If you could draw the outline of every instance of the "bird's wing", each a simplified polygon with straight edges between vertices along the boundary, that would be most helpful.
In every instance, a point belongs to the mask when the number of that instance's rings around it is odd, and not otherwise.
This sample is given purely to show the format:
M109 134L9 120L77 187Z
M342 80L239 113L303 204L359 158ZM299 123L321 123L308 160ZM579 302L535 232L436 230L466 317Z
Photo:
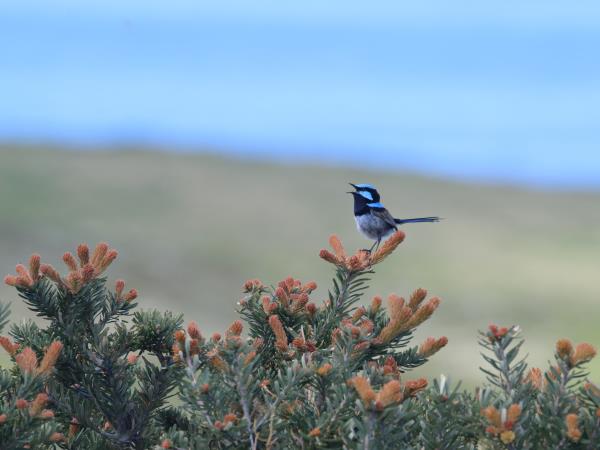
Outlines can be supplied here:
M388 224L395 229L397 228L396 225L395 220L388 210L384 208L371 208L371 214L383 220Z

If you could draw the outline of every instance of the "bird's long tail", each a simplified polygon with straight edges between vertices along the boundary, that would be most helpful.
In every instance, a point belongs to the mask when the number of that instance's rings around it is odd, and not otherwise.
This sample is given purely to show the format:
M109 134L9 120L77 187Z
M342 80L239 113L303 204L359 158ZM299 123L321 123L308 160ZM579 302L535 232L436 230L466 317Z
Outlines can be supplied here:
M410 223L427 222L437 222L441 219L440 218L436 216L433 216L429 217L414 218L408 219L394 219L395 223L398 224Z

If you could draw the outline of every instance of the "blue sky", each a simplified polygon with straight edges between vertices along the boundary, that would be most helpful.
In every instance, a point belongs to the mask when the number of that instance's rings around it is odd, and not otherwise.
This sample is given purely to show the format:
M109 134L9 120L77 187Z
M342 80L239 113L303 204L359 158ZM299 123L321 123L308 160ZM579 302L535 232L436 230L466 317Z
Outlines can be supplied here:
M171 1L83 2L57 0L52 2L8 2L0 19L0 49L3 53L0 90L0 140L54 141L86 145L140 142L178 149L208 147L248 156L406 169L455 177L559 187L600 187L600 3L591 1L415 2L282 1L184 2Z

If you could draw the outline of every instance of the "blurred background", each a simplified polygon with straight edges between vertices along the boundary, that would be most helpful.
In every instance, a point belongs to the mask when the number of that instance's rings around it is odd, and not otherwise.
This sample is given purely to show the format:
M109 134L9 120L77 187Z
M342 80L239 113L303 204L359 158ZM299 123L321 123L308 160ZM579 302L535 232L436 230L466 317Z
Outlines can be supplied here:
M398 217L438 215L447 219L440 223L406 225L407 240L391 258L379 267L365 299L394 292L405 296L419 286L444 299L440 310L419 330L416 343L429 335L449 337L449 346L418 372L425 377L446 374L471 384L482 380L476 333L491 323L522 325L531 363L545 368L559 337L600 345L600 58L600 4L593 1L525 1L323 2L235 1L227 2L106 0L95 2L59 0L43 3L25 1L4 3L0 26L0 274L10 273L34 251L59 268L61 254L82 242L107 241L121 253L109 272L111 280L122 277L140 292L140 307L175 310L198 322L205 334L223 330L234 318L243 280L256 277L272 284L289 275L319 284L314 300L325 299L333 270L317 256L330 234L337 233L351 251L369 244L355 229L347 183L373 183L381 190L383 203ZM11 288L0 286L0 301L12 300L14 321L31 316ZM600 361L594 362L591 377L600 382Z

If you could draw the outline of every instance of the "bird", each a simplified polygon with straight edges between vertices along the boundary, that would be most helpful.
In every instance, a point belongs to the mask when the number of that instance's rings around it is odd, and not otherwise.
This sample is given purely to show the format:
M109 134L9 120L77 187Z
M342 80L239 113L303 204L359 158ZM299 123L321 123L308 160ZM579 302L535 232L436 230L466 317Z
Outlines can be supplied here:
M434 216L406 219L398 219L393 217L380 201L381 199L380 195L376 188L370 184L358 184L348 183L356 190L348 193L353 195L354 201L354 215L358 231L367 238L375 241L373 245L368 251L371 252L374 248L378 248L382 239L397 231L399 225L407 223L432 222L438 222L441 218Z

